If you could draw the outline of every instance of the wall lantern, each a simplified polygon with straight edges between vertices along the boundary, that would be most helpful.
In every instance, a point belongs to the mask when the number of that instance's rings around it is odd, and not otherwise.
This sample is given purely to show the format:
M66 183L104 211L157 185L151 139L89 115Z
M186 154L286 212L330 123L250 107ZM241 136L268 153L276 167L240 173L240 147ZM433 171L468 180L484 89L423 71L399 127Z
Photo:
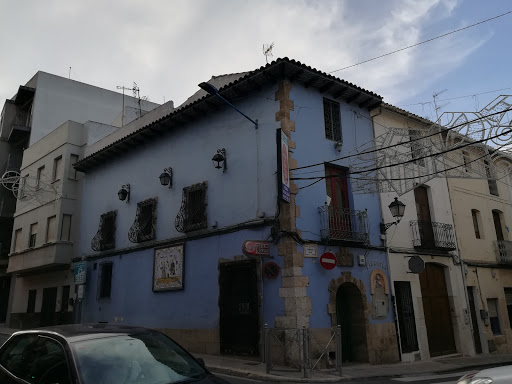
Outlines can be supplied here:
M173 175L171 166L167 168L165 168L163 173L159 176L159 179L162 186L169 186L169 189L173 188L172 187L173 182L172 177Z
M343 146L343 142L339 141L334 143L334 147L336 151L341 152Z
M226 151L223 147L222 149L218 149L216 154L213 156L212 160L215 168L218 169L223 169L223 172L225 172L227 168L227 162Z
M128 203L130 198L130 184L124 184L126 185L122 185L121 189L118 192L118 194L119 200L124 201L126 200L126 203Z
M385 233L387 229L394 225L398 224L404 215L406 205L404 204L395 197L395 199L389 206L392 215L396 220L395 222L387 223L388 224L381 223L380 225L381 233Z

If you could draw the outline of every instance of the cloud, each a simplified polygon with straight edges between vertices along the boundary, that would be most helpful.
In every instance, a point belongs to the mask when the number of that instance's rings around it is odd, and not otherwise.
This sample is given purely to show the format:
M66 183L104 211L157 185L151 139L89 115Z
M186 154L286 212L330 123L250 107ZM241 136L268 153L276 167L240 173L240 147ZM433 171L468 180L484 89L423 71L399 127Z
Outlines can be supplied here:
M356 2L348 1L265 0L255 1L226 0L221 2L212 0L180 1L155 0L148 3L131 0L72 2L61 0L42 2L34 1L6 2L0 15L0 50L11 53L0 74L0 98L11 97L19 85L28 81L38 69L67 77L71 65L71 78L112 90L119 85L131 86L134 81L139 85L142 94L159 103L172 98L177 106L197 90L197 84L215 75L251 70L266 64L261 45L275 42L274 58L287 56L327 72L415 43L451 29L447 26L439 30L440 21L448 20L453 28L453 14L459 4L454 0L411 0L379 2L370 0ZM387 100L400 100L403 94L409 97L459 66L488 38L464 32L459 36L447 38L334 74L380 94Z

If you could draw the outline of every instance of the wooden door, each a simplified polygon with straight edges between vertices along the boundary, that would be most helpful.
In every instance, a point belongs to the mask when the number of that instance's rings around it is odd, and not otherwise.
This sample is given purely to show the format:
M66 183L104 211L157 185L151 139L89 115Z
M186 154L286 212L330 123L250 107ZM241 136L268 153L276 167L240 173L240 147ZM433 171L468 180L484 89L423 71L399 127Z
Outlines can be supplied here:
M427 188L422 186L421 186L414 189L418 222L419 220L418 226L420 234L421 242L421 247L433 248L435 247L434 234L432 225L431 220L431 215L429 205Z
M430 353L431 357L454 353L456 353L451 313L445 276L445 267L431 263L426 263L424 271L419 274L423 305L424 314Z
M477 319L475 301L475 287L467 287L468 291L469 300L470 308L471 322L472 320L473 335L475 350L478 354L482 353L482 348Z
M329 227L330 237L341 239L346 238L350 238L351 234L350 207L346 172L344 168L336 167L326 164L325 168L326 180L326 189L327 195L330 199L329 212Z
M40 322L41 326L47 326L55 324L55 317L57 293L57 287L53 287L51 288L44 288L43 293L43 297L41 311L41 317Z
M496 234L498 242L499 241L503 241L504 239L501 221L499 212L494 210L492 212L495 229Z
M220 322L220 345L221 353L228 354L251 355L259 355L259 319L256 260L245 260L240 262L224 263L220 264L219 284L220 288L219 296Z

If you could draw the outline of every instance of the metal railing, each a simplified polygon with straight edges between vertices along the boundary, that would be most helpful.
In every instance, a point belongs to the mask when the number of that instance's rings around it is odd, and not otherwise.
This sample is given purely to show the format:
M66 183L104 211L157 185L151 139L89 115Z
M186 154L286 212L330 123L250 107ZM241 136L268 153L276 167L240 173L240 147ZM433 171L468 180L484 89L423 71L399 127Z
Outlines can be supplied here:
M281 365L281 370L292 369L296 371L303 371L303 378L309 378L315 369L320 369L322 359L326 360L326 367L335 369L336 374L342 376L342 358L341 327L339 326L332 328L329 334L319 330L313 330L303 327L302 329L290 328L286 329L280 328L269 328L265 323L264 336L264 358L266 366L266 372L268 375L272 371L278 371ZM335 354L334 359L331 358L331 351Z
M494 241L494 242L497 253L497 261L503 263L512 263L512 241L500 240Z
M326 205L319 207L319 210L321 218L321 235L322 239L341 240L355 242L361 242L365 243L369 241L368 218L367 211L353 210L345 208L337 208Z
M449 224L427 221L410 221L410 225L413 233L413 244L415 247L434 248L448 250L452 250L456 249L455 236L453 226Z

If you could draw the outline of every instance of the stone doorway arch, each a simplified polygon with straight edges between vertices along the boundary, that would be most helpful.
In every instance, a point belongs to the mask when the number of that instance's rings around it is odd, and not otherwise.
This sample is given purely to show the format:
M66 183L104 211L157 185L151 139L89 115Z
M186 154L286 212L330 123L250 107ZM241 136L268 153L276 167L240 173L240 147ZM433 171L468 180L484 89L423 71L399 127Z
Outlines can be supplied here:
M331 317L332 326L336 326L340 324L342 328L342 337L343 361L369 362L368 343L368 321L369 315L368 304L366 298L366 290L362 282L352 277L350 272L344 272L341 276L336 279L332 279L329 285L330 296L329 303L329 313Z

